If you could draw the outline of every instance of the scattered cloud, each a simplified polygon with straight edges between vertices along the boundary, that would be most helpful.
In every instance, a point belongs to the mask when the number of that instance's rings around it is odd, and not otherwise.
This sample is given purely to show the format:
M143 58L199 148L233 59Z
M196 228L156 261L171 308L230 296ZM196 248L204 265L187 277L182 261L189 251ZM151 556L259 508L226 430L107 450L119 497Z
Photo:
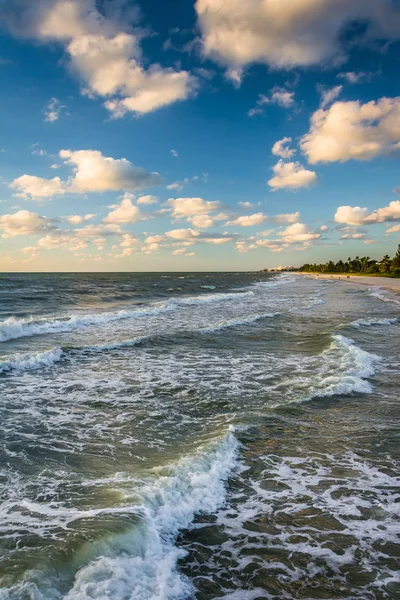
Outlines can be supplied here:
M337 78L343 79L347 81L347 83L352 84L356 84L370 81L373 78L374 74L369 72L340 72L337 76Z
M171 149L170 152L173 157L177 158L179 155L177 151L173 149Z
M294 223L285 228L282 232L278 232L278 235L282 237L283 242L290 244L299 243L309 242L313 240L321 238L321 233L316 232L312 232L308 226L302 223L298 222L299 223Z
M387 229L385 235L387 235L393 233L399 233L400 231L400 224L391 227Z
M40 234L54 230L55 227L51 219L26 210L21 210L13 214L5 214L0 217L0 227L3 231L2 237L7 238L21 235Z
M43 43L57 42L63 46L68 57L70 70L82 80L82 93L91 97L100 97L106 99L104 104L114 117L120 117L129 112L141 115L188 98L196 93L198 79L186 71L162 67L157 63L145 68L140 42L145 33L144 29L136 30L128 25L133 20L138 21L138 10L133 6L119 1L113 11L111 3L106 3L103 14L98 11L96 0L52 0L33 7L30 3L16 2L2 9L2 16L8 25L12 33L20 37L31 37Z
M270 104L276 104L282 108L289 108L295 105L294 92L290 92L284 88L276 86L270 90L269 96L260 93L256 102L256 106L248 111L248 116L253 117L251 116L259 115L264 113L263 106Z
M83 216L77 215L73 215L66 217L67 222L73 225L77 225L81 224L85 221L86 221L90 220L96 216L95 214L87 214Z
M344 223L350 225L361 225L396 221L400 221L400 201L392 201L388 206L371 211L367 207L362 208L358 206L353 207L349 206L340 206L337 210L334 219L336 223Z
M319 92L321 96L321 100L320 107L323 109L332 104L332 102L342 93L343 86L339 85L328 89L322 86L319 86Z
M117 207L113 210L109 212L107 216L104 220L105 223L114 224L131 224L144 219L143 215L138 207L132 203L132 198L131 200L130 194L126 194Z
M298 162L285 162L281 159L272 169L275 175L268 181L268 185L275 191L281 189L288 189L295 190L304 187L308 187L317 181L317 176L315 172L306 169Z
M67 183L62 181L58 176L51 179L47 179L31 175L25 174L13 180L9 187L18 191L14 195L24 199L41 200L54 196L63 195L67 192Z
M221 209L221 203L217 201L207 201L199 197L189 198L175 198L177 199L170 198L167 203L173 210L172 214L175 219L193 217L201 215L207 215L211 212L217 211Z
M64 108L66 108L56 97L51 98L43 112L45 117L45 121L50 122L54 122L58 120L61 113Z
M310 130L301 140L301 148L310 163L345 161L352 159L361 160L368 160L400 149L400 97L394 98L384 98L363 104L359 101L343 102L336 102L327 110L319 109L312 115Z
M293 1L279 4L274 0L243 2L243 0L197 0L195 6L202 38L203 53L228 68L230 72L240 74L244 67L253 63L265 63L274 68L286 69L299 66L338 64L346 59L346 52L342 43L344 30L357 20L363 22L365 26L363 32L358 35L357 42L362 43L366 40L399 39L399 27L394 24L399 22L399 8L389 0L352 0L352 2L338 2L338 0L323 0Z
M136 203L140 205L150 205L155 204L159 201L158 197L157 197L153 195L147 195L139 197L136 201Z
M294 149L290 149L289 146L292 141L292 137L285 137L275 143L272 148L272 154L280 157L286 159L290 159L295 154L296 150Z
M173 255L180 255L189 256L193 256L196 254L193 252L188 252L187 248L185 246L184 248L180 248L173 251L172 254Z
M59 177L48 179L26 174L16 178L9 186L17 191L16 196L26 199L38 200L68 193L76 193L131 190L137 190L159 184L163 181L160 175L155 172L149 172L142 168L134 165L125 158L119 159L104 156L100 151L90 150L73 151L69 150L61 150L59 154L65 163L73 167L74 176L63 182Z
M246 215L240 216L236 219L232 221L226 223L227 226L235 226L246 227L258 225L266 221L268 217L264 213L260 212L250 215Z

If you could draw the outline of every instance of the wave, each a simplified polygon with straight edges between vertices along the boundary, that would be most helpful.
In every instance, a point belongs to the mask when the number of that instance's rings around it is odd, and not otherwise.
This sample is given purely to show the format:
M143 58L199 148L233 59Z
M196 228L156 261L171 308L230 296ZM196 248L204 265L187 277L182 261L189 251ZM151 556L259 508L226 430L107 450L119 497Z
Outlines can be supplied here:
M370 288L368 289L372 290L370 294L369 295L378 299L379 300L386 302L392 303L398 305L400 305L400 300L398 300L394 298L390 298L384 295L380 287L376 287L374 288Z
M354 321L349 324L350 326L358 328L364 326L374 326L391 325L397 323L397 319L395 318L378 319L374 319L370 318L372 319L361 319Z
M68 592L58 590L65 584L44 573L32 572L33 582L28 586L35 598L59 600L87 600L97 598L147 600L151 598L161 600L182 600L192 596L194 591L191 582L178 571L177 562L187 553L175 545L180 531L189 527L196 515L202 512L214 513L223 505L226 495L226 480L237 463L239 444L231 429L225 437L207 447L200 448L195 455L164 468L154 469L154 476L145 480L132 482L134 495L140 502L116 509L120 513L137 515L137 523L123 534L112 536L98 544L87 545L80 555L80 567ZM28 581L3 591L2 600L20 597ZM65 520L62 507L55 513L53 509L50 516L58 522L60 518ZM93 510L75 514L76 519L93 516ZM71 523L71 511L67 511L66 518Z
M5 342L14 339L39 335L61 333L66 332L85 327L96 325L101 325L125 319L132 319L153 316L166 312L178 309L180 306L193 305L198 305L215 302L230 301L249 296L254 294L250 292L238 293L207 294L183 298L174 298L147 308L131 310L123 310L113 313L99 313L95 314L91 313L84 315L73 315L61 318L56 318L49 320L44 319L36 320L32 318L26 319L19 319L11 317L0 323L0 342Z
M372 393L372 387L368 379L374 376L375 372L375 363L381 359L376 355L363 350L354 343L354 341L341 335L332 335L333 340L329 348L323 352L324 365L318 376L318 381L312 386L310 395L307 399L318 397L324 397L338 395L347 395L355 393Z
M37 353L33 355L18 355L12 356L0 361L0 373L3 373L16 370L21 371L34 370L43 367L48 367L53 365L62 359L65 355L64 351L59 347L46 351Z
M141 336L135 338L113 342L107 344L89 345L78 348L66 348L58 347L31 355L25 354L8 356L4 359L0 361L0 373L5 373L13 371L23 372L24 371L34 370L45 367L50 367L69 356L76 356L130 347L140 344L149 338L146 336Z
M210 333L222 330L227 328L254 323L256 321L268 318L272 318L281 314L282 313L277 312L273 313L269 313L250 315L246 317L241 317L234 319L223 321L214 325L204 327L199 330L201 332Z

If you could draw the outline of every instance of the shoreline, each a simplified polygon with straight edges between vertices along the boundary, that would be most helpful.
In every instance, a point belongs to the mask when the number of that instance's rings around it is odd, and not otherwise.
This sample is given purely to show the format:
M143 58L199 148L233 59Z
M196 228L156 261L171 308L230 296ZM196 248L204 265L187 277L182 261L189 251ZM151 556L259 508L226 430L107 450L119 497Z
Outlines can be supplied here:
M305 273L298 273L298 274L317 279L337 279L346 282L357 283L361 285L374 286L400 294L400 278L393 278L374 276L375 277L340 274L327 274Z

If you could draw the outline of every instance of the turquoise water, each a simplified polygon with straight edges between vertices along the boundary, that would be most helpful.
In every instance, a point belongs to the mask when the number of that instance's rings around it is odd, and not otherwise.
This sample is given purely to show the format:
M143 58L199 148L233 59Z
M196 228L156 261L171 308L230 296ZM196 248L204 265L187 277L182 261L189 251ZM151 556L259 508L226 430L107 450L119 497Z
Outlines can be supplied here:
M45 274L0 275L0 486L0 600L169 600L226 598L232 600L342 598L387 599L400 597L399 359L400 353L400 299L395 294L346 282L314 280L291 274L230 273L195 274Z

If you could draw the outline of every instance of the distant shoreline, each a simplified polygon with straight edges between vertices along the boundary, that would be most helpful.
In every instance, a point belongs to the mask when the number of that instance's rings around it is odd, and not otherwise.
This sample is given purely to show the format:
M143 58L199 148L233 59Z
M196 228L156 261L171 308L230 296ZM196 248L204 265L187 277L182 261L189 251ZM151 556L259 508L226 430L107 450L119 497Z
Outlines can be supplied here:
M372 286L376 285L376 286L395 292L400 293L400 278L385 277L379 276L357 275L337 274L333 274L321 273L321 274L302 272L298 272L298 274L318 279L339 279L343 281L349 281L363 285Z

